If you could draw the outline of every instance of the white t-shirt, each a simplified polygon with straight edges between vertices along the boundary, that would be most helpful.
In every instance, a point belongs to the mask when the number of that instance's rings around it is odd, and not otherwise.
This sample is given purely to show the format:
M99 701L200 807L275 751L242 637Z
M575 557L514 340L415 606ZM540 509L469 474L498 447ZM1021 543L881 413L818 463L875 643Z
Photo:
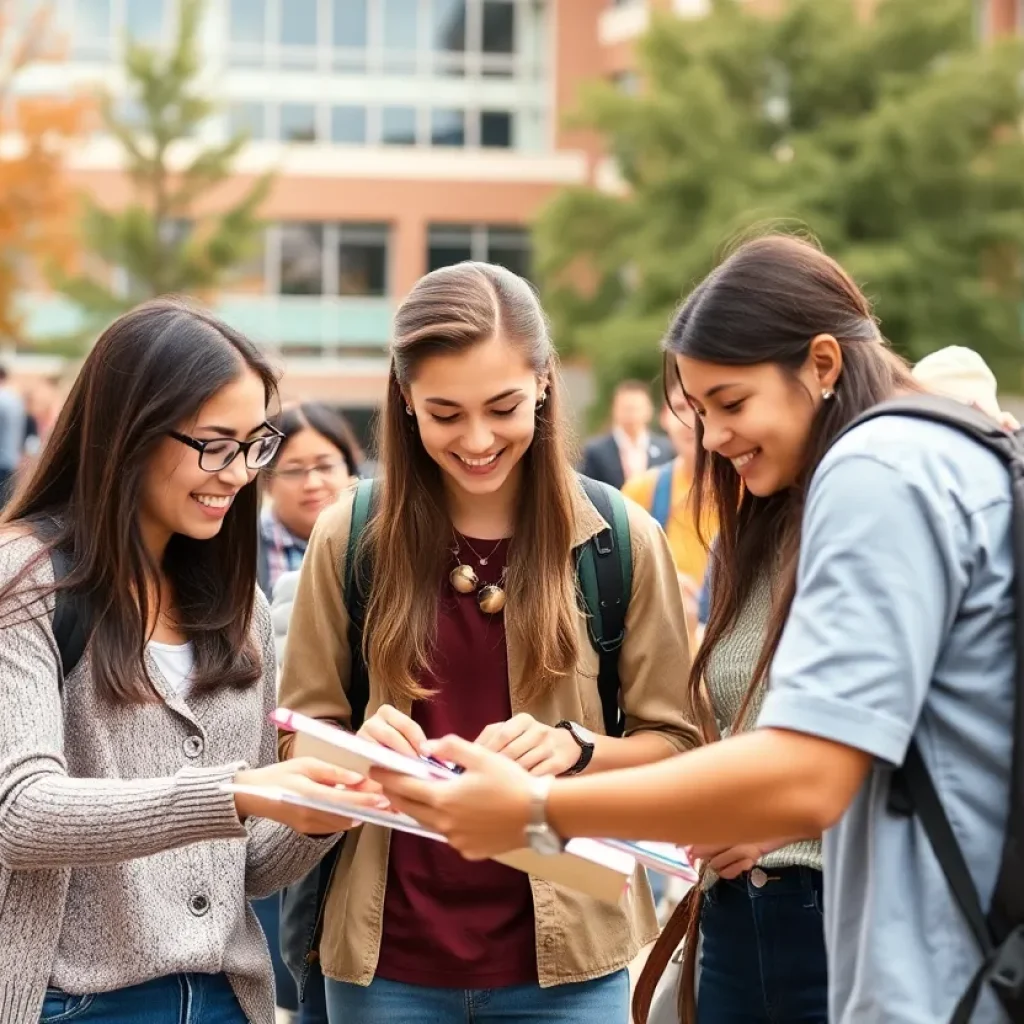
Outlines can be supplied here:
M194 651L191 643L175 645L151 641L148 644L148 649L159 669L173 689L181 695L187 691L194 667Z

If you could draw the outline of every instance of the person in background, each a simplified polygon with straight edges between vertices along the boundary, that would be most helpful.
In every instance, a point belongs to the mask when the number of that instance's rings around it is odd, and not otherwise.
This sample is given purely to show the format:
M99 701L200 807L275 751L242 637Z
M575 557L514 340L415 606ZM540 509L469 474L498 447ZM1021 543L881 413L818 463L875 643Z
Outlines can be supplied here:
M335 502L348 483L358 475L363 454L348 423L337 411L320 402L308 402L285 406L271 424L282 434L281 446L267 474L265 490L272 503L261 513L258 570L258 584L269 598L281 581L289 602L312 529L321 512ZM284 1011L297 1011L299 1006L295 983L283 961L280 948L280 899L276 894L252 904L267 936L274 968L277 1004ZM301 1024L327 1024L322 975L313 964L300 1017ZM278 615L275 611L275 642L278 664L284 655L285 631L276 628Z
M0 366L0 511L4 507L13 490L16 474L21 463L27 428L27 416L24 402L21 396L8 382L8 374L6 368Z
M346 485L359 474L362 453L348 422L323 403L309 402L285 407L273 423L283 435L282 445L267 476L266 491L271 503L261 513L259 575L260 585L269 598L279 577L300 567L312 529L322 511L335 502Z
M1001 409L997 395L997 382L995 376L983 358L974 350L961 346L948 346L930 354L919 361L913 369L913 377L928 390L958 400L983 412L995 419L1004 429L1013 431L1021 427L1013 415Z
M646 471L651 467L672 461L675 454L667 437L650 433L654 410L648 386L637 380L628 380L620 383L615 389L612 406L612 431L586 443L580 469L582 474L620 489L626 481Z
M693 482L696 457L695 413L686 400L673 369L668 378L666 399L661 412L660 422L676 454L675 458L625 482L622 488L623 493L649 511L666 533L683 589L691 637L697 621L698 599L708 561L707 546L715 532L714 516L707 515L703 517L698 530L689 499Z

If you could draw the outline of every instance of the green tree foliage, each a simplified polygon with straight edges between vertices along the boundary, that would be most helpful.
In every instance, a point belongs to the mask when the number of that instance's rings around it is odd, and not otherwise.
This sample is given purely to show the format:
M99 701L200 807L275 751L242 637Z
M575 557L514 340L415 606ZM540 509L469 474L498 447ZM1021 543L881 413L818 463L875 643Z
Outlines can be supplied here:
M851 271L875 302L884 333L911 359L950 343L972 345L989 359L1007 386L1022 386L1021 285L1018 257L1024 237L1023 47L1016 39L989 46L978 39L971 0L880 0L873 18L858 18L853 0L790 0L779 19L756 17L735 0L713 0L711 13L701 20L656 19L640 47L641 88L632 95L602 83L584 101L580 122L597 130L617 163L624 187L615 194L589 187L566 190L548 205L536 227L537 270L562 350L591 357L604 393L622 376L655 376L661 364L657 345L674 307L736 239L769 226L810 232Z
M227 207L208 200L231 175L234 161L248 139L244 133L210 145L198 141L200 130L218 105L203 90L198 35L204 7L204 0L180 0L177 36L169 48L151 47L129 40L126 59L127 104L105 95L101 106L106 129L117 141L123 153L125 172L133 188L130 202L115 210L103 204L103 197L86 198L82 231L85 249L99 258L107 268L120 267L126 271L127 287L113 288L110 276L82 275L58 281L59 288L79 305L93 327L145 299L167 293L205 294L217 286L227 272L252 256L259 247L263 226L257 215L270 186L270 176L260 177L237 202ZM217 211L200 215L200 209Z

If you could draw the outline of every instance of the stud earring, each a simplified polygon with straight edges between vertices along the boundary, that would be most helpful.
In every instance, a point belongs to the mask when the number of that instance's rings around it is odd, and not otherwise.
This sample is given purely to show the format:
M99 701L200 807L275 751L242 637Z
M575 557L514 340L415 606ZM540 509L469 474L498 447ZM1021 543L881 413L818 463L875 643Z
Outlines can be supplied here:
M833 398L835 393L832 389L825 388L821 392L823 400L827 401Z
M411 406L407 404L405 407L405 411L406 415L412 417L414 414L413 410Z
M547 397L547 393L545 390L539 397L536 404L536 408L539 410L545 405Z

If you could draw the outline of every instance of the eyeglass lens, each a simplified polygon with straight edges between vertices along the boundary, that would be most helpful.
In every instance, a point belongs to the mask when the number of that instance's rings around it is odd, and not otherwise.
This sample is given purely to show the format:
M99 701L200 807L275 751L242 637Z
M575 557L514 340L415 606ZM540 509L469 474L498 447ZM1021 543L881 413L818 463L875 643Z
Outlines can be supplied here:
M225 469L237 456L241 447L240 442L230 439L216 440L206 446L200 456L200 466L204 471L215 472ZM245 458L248 469L260 469L267 465L274 457L280 444L280 438L275 435L257 439L248 447Z

